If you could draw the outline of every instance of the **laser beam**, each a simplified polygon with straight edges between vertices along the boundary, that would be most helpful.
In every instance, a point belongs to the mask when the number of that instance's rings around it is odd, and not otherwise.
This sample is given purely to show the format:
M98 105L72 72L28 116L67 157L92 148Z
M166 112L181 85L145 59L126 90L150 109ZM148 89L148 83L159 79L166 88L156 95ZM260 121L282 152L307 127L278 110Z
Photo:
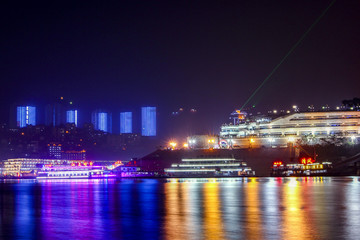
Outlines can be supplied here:
M326 13L330 8L336 1L337 0L333 0L328 6L321 14L312 24L307 30L301 37L292 47L287 53L281 60L273 69L264 80L256 89L252 94L242 106L240 109L241 111L249 102L265 84L271 77L282 64L288 57L298 46L308 34L316 25Z

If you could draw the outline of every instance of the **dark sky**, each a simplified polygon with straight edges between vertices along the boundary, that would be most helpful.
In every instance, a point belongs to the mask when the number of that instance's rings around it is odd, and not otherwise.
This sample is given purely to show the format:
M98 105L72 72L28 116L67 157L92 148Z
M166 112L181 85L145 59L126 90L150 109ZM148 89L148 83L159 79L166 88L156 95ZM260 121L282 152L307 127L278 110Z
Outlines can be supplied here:
M196 108L205 128L211 131L228 119L228 114L235 108L239 108L329 4L329 0L307 1L118 1L94 4L87 1L80 3L67 3L60 1L37 5L15 1L10 4L1 3L0 12L1 35L0 40L1 120L6 122L10 104L17 101L48 102L60 96L70 99L84 108L107 107L114 111L138 108L145 105L157 105L164 116L180 107L187 109ZM346 98L360 97L360 1L337 1L251 102L259 110L287 108L294 104L306 107L309 103L318 106L323 104L336 105Z

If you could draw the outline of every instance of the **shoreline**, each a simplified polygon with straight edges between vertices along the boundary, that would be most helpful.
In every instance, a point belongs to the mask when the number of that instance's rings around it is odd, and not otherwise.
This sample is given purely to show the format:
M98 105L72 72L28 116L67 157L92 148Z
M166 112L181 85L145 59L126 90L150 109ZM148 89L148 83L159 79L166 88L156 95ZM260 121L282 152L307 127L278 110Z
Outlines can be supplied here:
M237 179L258 178L292 178L301 178L308 177L312 178L325 177L359 177L360 179L360 176L354 175L313 175L309 176L305 175L300 175L298 176L205 176L207 177L201 176L174 176L152 177L122 177L100 178L55 178L47 179L25 178L8 178L0 177L0 180L30 180L41 181L72 180L97 180L102 179L107 180L112 179L110 180L132 179Z

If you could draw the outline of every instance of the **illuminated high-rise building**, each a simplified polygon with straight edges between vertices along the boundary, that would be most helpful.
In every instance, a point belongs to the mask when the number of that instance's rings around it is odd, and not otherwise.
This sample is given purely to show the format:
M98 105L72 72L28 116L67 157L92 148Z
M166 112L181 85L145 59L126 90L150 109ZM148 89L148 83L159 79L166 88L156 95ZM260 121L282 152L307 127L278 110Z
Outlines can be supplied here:
M112 114L105 111L99 110L97 110L92 113L92 122L94 126L94 129L99 130L110 133L112 133Z
M142 107L141 112L142 121L141 127L142 125L142 136L156 136L156 107Z
M74 123L76 127L78 124L78 111L76 110L69 110L67 111L66 112L66 123Z
M56 103L46 105L45 112L45 124L49 126L58 126L64 124L66 120L65 108L61 101Z
M120 133L132 133L132 112L121 112L120 115Z
M28 125L36 125L36 107L32 106L17 106L17 127L18 127L22 128L27 126Z

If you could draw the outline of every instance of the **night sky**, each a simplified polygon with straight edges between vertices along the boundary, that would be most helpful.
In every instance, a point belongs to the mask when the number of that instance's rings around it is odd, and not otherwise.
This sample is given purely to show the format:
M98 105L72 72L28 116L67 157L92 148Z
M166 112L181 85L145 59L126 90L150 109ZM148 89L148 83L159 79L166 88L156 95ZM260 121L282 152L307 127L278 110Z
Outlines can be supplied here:
M94 4L87 1L80 3L48 2L40 4L15 1L11 4L1 4L0 73L1 84L0 109L2 122L7 122L10 103L25 101L44 104L61 96L72 101L82 108L90 110L99 107L107 108L116 113L122 110L138 109L142 106L153 105L158 107L160 116L164 117L182 107L187 111L191 108L196 108L198 117L202 121L201 128L210 131L218 130L221 123L226 122L231 111L240 107L330 3L329 0L311 1L118 1ZM334 106L343 100L360 96L360 1L337 1L249 104L256 105L255 111L286 108L296 104L303 108L310 104L317 106L327 104Z

